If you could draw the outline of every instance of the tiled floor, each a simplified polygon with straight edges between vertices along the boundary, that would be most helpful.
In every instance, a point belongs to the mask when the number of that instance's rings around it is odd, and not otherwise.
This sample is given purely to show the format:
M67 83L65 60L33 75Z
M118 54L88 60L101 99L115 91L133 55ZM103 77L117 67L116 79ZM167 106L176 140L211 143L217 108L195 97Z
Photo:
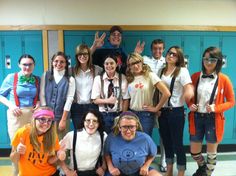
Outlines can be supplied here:
M218 155L218 160L215 171L214 170L213 176L236 176L236 153L222 153ZM0 158L0 176L11 176L11 163L9 159L10 158ZM197 169L197 165L196 164L188 154L187 156L187 168L185 176L192 176L192 175L195 171ZM158 168L156 163L159 159L159 157L157 157L152 165L154 168ZM174 176L178 175L177 174L177 171L175 166Z

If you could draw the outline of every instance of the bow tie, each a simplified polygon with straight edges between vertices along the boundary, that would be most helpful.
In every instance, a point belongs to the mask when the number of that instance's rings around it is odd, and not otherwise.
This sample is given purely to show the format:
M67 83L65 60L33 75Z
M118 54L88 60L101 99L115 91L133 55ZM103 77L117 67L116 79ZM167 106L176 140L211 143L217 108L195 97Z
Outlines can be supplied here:
M28 77L24 76L20 76L19 80L21 84L22 83L27 82L33 84L35 83L35 77L33 76Z
M202 74L202 78L209 78L214 79L214 75L208 75L204 74L203 76Z

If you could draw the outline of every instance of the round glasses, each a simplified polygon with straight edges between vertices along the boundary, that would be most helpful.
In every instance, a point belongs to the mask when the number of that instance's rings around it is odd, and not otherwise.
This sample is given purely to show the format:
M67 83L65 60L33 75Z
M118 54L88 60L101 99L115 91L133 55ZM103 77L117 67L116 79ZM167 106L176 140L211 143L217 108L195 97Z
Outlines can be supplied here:
M98 124L98 120L92 119L85 119L84 121L87 125L91 124L91 123L95 125Z
M54 121L52 119L44 118L36 118L36 119L40 124L44 124L47 123L48 125L52 123Z

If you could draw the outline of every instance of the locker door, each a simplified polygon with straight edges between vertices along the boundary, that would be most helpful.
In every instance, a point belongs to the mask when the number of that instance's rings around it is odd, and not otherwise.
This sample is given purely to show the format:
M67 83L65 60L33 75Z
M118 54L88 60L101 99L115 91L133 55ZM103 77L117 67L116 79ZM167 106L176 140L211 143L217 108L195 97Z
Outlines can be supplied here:
M236 87L235 68L235 54L236 38L236 34L234 33L228 33L227 35L223 36L222 41L222 52L224 56L225 54L227 61L225 67L222 68L222 72L228 75L232 83L234 88L234 92L236 91ZM226 121L225 122L225 131L223 141L223 143L234 144L236 143L236 123L235 125L236 120L235 109L235 105L234 108L233 108L229 110L224 113Z
M6 75L7 75L10 73L18 72L19 70L18 64L18 60L22 52L21 45L21 37L18 32L3 32L2 35L2 57L1 61L3 66L2 68L3 68L1 72L2 73L2 77L1 84ZM7 107L1 104L0 113L2 114L0 118L1 120L0 127L1 131L0 136L0 148L10 148L10 141L8 136L7 127L7 117L6 113ZM5 64L5 59L6 55L9 55L11 59L11 67L10 69L6 69Z
M201 70L201 46L200 35L184 35L183 37L184 47L183 49L185 57L186 56L188 56L188 69L190 73L190 75L193 74L193 73Z
M83 36L82 36L81 32L75 31L65 31L64 34L64 46L66 55L68 55L71 59L72 65L76 64L75 63L75 50L77 45L81 44L83 40Z
M23 52L28 54L32 55L36 62L36 65L34 69L34 74L41 77L42 74L44 69L43 64L43 58L42 53L43 55L42 42L42 32L40 31L32 31L28 32L24 32L23 35Z
M176 45L180 47L183 47L181 46L182 44L181 33L175 33L167 32L169 33L164 33L165 38L164 39L165 45L166 45L165 49L166 47L165 53L166 53L168 49L172 46L176 46Z
M220 37L218 33L208 33L210 34L206 33L208 34L204 34L203 39L203 48L202 52L207 48L211 46L220 47Z
M127 32L123 32L122 39L122 46L124 50L127 54L129 54L133 52L134 52L135 47L137 43L139 40L143 40L142 34L140 32L134 31L131 31Z

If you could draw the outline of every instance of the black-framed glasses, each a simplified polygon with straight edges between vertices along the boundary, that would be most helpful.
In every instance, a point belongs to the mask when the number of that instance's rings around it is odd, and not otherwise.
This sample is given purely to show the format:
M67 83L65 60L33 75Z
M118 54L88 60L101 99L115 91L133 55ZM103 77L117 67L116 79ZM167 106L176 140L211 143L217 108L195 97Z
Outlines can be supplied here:
M123 125L125 126L120 126L120 128L122 131L126 131L131 130L129 131L134 131L138 128L137 127L136 125Z
M67 61L57 60L52 61L56 64L65 64L66 62Z
M130 67L135 65L141 63L141 61L137 61L135 62L129 63L128 66Z
M52 119L44 118L36 118L36 119L40 124L44 124L46 123L49 124L47 125L52 124L53 120Z
M77 54L80 58L81 56L88 57L89 55L89 53L85 52L82 52Z
M176 57L177 57L177 53L175 53L171 51L170 51L167 53L171 58Z
M84 122L88 125L92 123L93 124L98 124L98 120L94 119L85 119Z
M205 58L204 56L203 61L211 64L211 63L215 63L219 60L216 58Z
M22 66L27 67L31 67L35 64L33 63L21 63Z

